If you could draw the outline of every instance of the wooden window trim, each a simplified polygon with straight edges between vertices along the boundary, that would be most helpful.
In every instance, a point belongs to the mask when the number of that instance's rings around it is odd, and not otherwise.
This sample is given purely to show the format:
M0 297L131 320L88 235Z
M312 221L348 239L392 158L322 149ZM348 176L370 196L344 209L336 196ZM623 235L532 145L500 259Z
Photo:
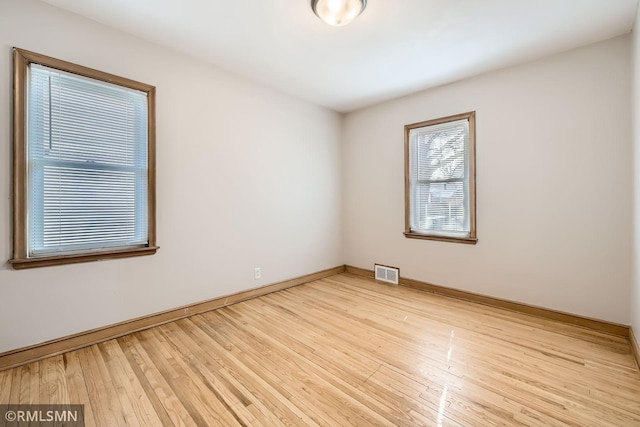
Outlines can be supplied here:
M147 84L25 50L14 47L13 52L14 69L13 80L13 195L13 258L9 261L15 269L19 269L48 266L154 254L159 248L156 244L156 174L155 87ZM145 92L148 97L148 231L149 242L146 246L142 247L55 256L27 258L26 224L27 212L26 189L27 172L26 163L26 136L25 132L26 118L26 96L27 70L30 63L38 64L98 80Z
M405 203L405 227L404 236L410 238L468 244L476 245L477 241L476 226L476 175L475 136L476 132L475 125L475 111L464 113L416 123L405 125L404 129L405 133ZM469 236L460 237L443 234L431 234L418 232L411 229L411 196L410 167L410 145L409 134L412 129L424 127L468 118L469 124L469 212L470 229Z
M457 243L470 244L475 245L477 242L477 238L473 237L457 237L442 235L429 234L413 232L405 232L403 233L405 237L418 239L439 241L446 242Z

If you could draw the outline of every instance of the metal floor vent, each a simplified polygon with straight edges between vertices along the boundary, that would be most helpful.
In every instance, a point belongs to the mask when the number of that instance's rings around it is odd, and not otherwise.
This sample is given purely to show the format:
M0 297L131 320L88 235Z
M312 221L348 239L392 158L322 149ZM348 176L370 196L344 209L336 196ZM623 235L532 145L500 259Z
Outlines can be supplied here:
M375 279L381 281L398 285L399 281L399 269L397 268L389 267L376 264L374 265L375 275Z

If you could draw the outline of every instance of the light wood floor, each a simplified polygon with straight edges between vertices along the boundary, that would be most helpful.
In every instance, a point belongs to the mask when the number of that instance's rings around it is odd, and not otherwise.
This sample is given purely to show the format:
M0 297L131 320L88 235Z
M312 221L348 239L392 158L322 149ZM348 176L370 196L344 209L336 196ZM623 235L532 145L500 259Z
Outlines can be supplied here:
M382 285L365 278L342 274L276 293L0 373L0 403L85 403L87 426L255 425L276 426L288 425L507 426L640 426L640 377L625 339L584 329L400 287Z

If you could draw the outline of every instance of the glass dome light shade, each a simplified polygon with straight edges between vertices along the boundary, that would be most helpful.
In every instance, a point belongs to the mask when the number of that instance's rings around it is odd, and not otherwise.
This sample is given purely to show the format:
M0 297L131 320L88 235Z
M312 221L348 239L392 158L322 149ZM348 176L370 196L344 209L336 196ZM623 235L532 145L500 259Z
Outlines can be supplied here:
M366 0L312 0L312 8L315 14L326 23L333 26L342 26L347 24L354 20L366 7Z

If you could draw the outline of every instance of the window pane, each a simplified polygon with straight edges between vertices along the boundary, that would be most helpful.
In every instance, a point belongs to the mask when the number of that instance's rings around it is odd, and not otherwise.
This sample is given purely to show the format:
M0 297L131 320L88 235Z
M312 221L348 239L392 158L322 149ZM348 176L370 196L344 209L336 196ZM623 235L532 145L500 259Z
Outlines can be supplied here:
M147 128L147 95L142 92L56 70L36 64L30 64L28 111L28 142L29 176L28 195L30 211L28 255L40 256L142 246L148 243Z
M465 174L465 150L468 132L468 121L458 121L445 124L425 127L412 130L412 134L417 145L416 150L416 159L418 171L417 180L443 180L455 178L463 178Z
M135 204L136 178L134 173L58 167L54 166L44 166L44 183L43 190L44 200L42 236L43 250L64 246L83 246L102 247L121 246L128 243L134 243L144 238L136 234Z
M108 164L113 165L146 167L147 159L147 96L141 92L59 71L34 64L30 68L30 100L31 104L29 127L36 132L30 133L30 156L62 160Z
M463 182L450 182L448 183L439 183L417 184L415 192L415 201L414 205L415 217L415 222L414 227L418 229L434 231L443 231L466 232L465 215L464 190Z

